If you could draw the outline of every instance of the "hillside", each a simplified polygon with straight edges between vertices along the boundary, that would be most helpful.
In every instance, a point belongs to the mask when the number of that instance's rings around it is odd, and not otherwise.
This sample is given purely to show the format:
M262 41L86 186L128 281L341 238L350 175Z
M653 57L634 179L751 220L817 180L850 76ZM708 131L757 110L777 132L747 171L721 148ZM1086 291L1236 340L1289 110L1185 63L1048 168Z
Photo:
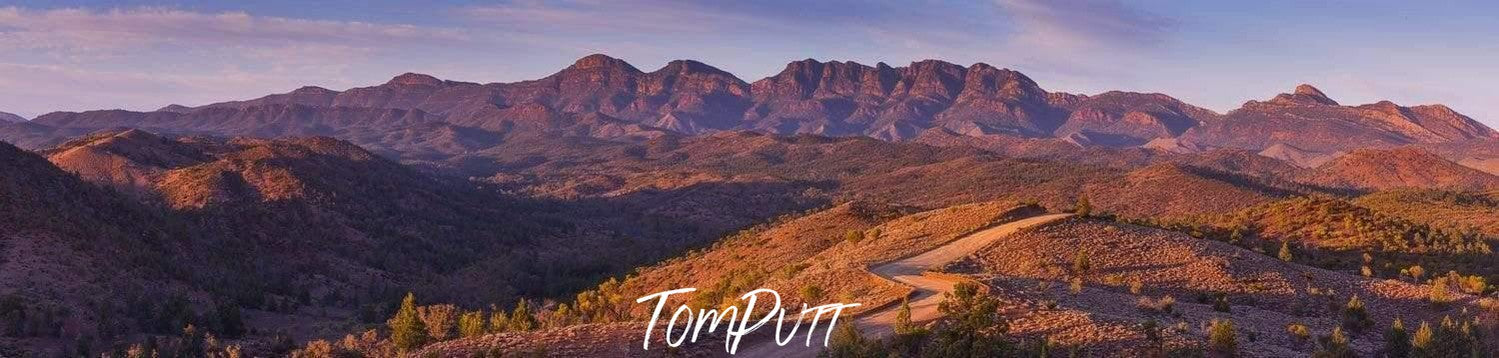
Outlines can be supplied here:
M1430 190L1392 190L1373 193L1359 197L1354 200L1355 204L1394 216L1436 227L1446 227L1458 229L1474 228L1488 236L1499 237L1499 200L1493 193L1485 194Z
M1374 329L1351 333L1353 349L1361 355L1371 355L1383 346L1382 329L1397 317L1409 322L1438 322L1445 315L1459 315L1459 307L1433 308L1423 302L1428 289L1422 285L1393 280L1373 279L1284 262L1272 257L1218 242L1196 239L1180 233L1083 219L1078 219L1032 229L998 243L949 268L980 279L991 286L1013 335L1049 337L1062 345L1082 345L1089 354L1113 355L1105 352L1126 352L1130 355L1149 355L1160 346L1207 341L1206 331L1201 329L1210 319L1232 319L1239 341L1239 355L1261 357L1304 356L1316 348L1287 334L1288 324L1300 323L1319 335L1346 324L1341 305L1354 295L1363 301ZM1176 302L1163 311L1152 311L1138 302L1173 296ZM1161 338L1150 339L1140 322L1154 321ZM1089 265L1079 273L1073 260L1085 254ZM1227 301L1227 310L1212 308L1217 296ZM1068 281L1080 277L1080 289L1069 288ZM1129 285L1139 285L1137 294Z
M1326 163L1299 178L1303 181L1322 185L1364 189L1417 188L1471 190L1481 191L1499 188L1499 176L1464 166L1417 148L1399 148L1390 150L1364 149L1355 150Z

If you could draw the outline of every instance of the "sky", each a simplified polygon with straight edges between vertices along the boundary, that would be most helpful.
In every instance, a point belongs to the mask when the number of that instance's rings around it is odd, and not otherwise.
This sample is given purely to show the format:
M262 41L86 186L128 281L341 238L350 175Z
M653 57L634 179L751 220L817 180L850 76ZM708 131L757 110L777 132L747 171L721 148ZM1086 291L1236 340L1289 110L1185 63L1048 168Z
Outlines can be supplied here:
M1499 122L1499 20L1499 1L1205 1L1017 0L931 1L920 0L724 1L606 0L515 1L265 1L243 2L162 1L0 1L0 109L30 118L47 112L104 109L152 110L170 104L196 105L257 97L311 84L337 90L379 84L400 73L415 72L469 82L510 82L544 77L591 53L606 53L649 71L675 59L693 59L729 71L750 82L780 72L788 62L807 58L900 66L922 59L938 59L965 65L979 62L1023 72L1051 91L1093 94L1111 90L1163 93L1223 113L1249 100L1264 100L1308 82L1345 105L1388 99L1404 105L1442 103L1497 128Z

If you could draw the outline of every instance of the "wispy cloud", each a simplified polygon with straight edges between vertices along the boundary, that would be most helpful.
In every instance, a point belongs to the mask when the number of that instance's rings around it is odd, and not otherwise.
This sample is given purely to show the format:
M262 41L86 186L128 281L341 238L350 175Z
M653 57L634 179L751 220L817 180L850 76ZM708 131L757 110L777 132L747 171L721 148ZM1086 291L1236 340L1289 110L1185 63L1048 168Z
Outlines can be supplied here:
M0 49L15 50L55 50L91 53L114 51L137 51L146 46L174 45L179 46L239 46L276 47L305 44L325 44L341 46L386 46L392 43L457 43L469 39L469 35L460 29L422 27L409 25L254 16L243 12L206 13L164 8L148 8L97 10L75 8L40 10L7 7L0 9Z
M997 0L997 4L1017 23L1015 41L1019 44L1041 48L1065 51L1080 51L1104 49L1126 49L1155 47L1163 41L1174 23L1171 19L1151 14L1128 6L1117 0Z

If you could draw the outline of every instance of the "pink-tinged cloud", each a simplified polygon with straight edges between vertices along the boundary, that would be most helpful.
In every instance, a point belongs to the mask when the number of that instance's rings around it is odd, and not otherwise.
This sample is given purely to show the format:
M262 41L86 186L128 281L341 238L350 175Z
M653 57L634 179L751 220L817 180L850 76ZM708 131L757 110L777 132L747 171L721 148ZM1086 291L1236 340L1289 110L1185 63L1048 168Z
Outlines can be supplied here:
M160 8L115 9L111 10L67 9L35 10L12 7L0 8L0 50L53 50L92 53L116 51L137 51L146 46L170 45L183 46L239 46L278 47L296 44L328 44L344 46L387 46L392 43L459 43L469 39L470 35L461 29L421 27L409 25L255 16L242 12L206 13Z

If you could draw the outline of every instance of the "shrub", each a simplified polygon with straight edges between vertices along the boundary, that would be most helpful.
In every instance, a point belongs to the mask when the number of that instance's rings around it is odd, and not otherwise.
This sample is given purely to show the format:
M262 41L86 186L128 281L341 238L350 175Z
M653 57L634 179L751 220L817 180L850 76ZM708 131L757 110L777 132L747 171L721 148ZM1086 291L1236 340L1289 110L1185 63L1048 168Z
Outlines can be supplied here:
M1300 323L1292 323L1287 325L1286 329L1291 338L1299 342L1305 342L1309 340L1311 336L1310 328L1304 324Z
M1208 346L1211 351L1232 356L1237 350L1237 345L1235 328L1231 320L1223 319L1215 319L1211 321L1208 334Z
M1340 327L1335 327L1327 338L1323 340L1321 348L1311 356L1315 358L1356 358L1356 356L1349 347L1349 339L1342 331Z
M935 356L949 357L1008 356L1010 349L1003 335L1008 329L1008 325L997 313L999 302L993 298L980 293L977 285L970 283L960 283L955 285L953 291L945 294L943 301L939 303L938 311L945 315L946 323L933 333L934 337L929 353Z
M1086 194L1079 196L1076 203L1075 208L1075 213L1079 216L1086 217L1091 215L1093 208L1090 201Z
M804 301L810 304L814 304L821 302L825 293L821 287L813 284L806 284L800 290L800 295Z
M1277 257L1281 260L1287 262L1293 261L1294 257L1290 247L1288 241L1283 241L1278 253Z
M1373 321L1369 317L1364 303L1359 299L1357 295L1353 295L1350 299L1344 306L1342 313L1343 320L1342 325L1356 332L1360 332L1364 329L1373 325Z
M854 230L850 230L846 232L844 237L845 241L856 244L864 239L864 234L862 231Z
M1082 275L1088 273L1092 268L1091 260L1087 251L1083 250L1079 250L1074 254L1073 267L1073 271L1074 275Z
M1213 310L1219 312L1224 312L1226 313L1231 311L1231 306L1228 300L1228 298L1225 294L1219 293L1213 303Z
M1385 335L1385 344L1384 351L1388 358L1404 358L1409 357L1411 350L1411 336L1407 333L1402 321L1397 318Z
M1175 301L1172 296L1165 296L1157 300L1153 300L1148 297L1142 297L1137 300L1137 308L1143 311L1156 313L1167 314L1172 312Z
M884 357L888 355L878 341L870 341L864 338L859 330L851 323L846 323L835 330L833 335L830 339L829 344L819 357L838 358L863 358Z
M1136 295L1140 295L1143 290L1143 281L1137 277L1132 279L1129 283L1129 293Z
M1428 298L1431 303L1435 305L1445 305L1451 302L1453 298L1449 288L1449 285L1445 277L1437 277L1439 278L1433 279L1429 287L1429 291Z

